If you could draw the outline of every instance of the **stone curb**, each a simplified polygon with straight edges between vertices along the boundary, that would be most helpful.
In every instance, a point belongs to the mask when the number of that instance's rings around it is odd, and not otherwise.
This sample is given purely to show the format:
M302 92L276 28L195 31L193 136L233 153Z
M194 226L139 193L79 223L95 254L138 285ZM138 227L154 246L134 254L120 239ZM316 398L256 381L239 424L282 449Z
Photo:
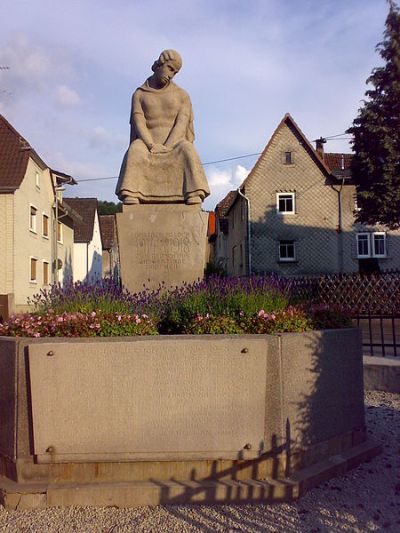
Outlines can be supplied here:
M364 372L364 390L374 390L395 393L400 393L400 357L396 358L383 357L379 356L363 356Z

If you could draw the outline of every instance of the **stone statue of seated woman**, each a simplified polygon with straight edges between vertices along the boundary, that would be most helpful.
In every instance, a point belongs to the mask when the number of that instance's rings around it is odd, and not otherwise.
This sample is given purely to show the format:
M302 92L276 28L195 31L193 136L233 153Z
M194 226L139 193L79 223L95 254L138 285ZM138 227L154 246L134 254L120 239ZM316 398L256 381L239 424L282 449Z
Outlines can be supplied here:
M144 84L135 91L132 97L130 145L124 157L116 190L116 194L124 204L155 203L174 203L201 204L204 198L210 194L206 177L198 155L194 147L193 113L189 95L172 81L182 65L182 59L175 50L164 50L152 66L153 74Z

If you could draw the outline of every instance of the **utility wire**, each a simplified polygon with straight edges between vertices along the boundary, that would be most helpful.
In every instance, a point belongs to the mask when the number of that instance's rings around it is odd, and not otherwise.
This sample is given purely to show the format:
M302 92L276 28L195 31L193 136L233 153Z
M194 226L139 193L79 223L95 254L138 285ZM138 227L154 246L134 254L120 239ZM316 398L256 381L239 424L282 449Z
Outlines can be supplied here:
M260 153L255 153L238 156L219 160L209 162L201 163L204 165L202 166L214 164L231 161L260 155L263 152L258 152ZM115 176L113 177L95 178L87 179L75 180L80 183L82 182L93 181L101 181L106 180L117 179L119 178Z
M207 162L202 163L204 166L237 160L261 155L262 152L255 153L247 154L244 155L233 157ZM114 177L94 178L75 180L79 183L93 181L98 181L113 180L118 179L118 176L112 176ZM335 139L346 134L340 134L327 137L322 137L326 140L346 140L351 139L351 137L347 137L340 139Z

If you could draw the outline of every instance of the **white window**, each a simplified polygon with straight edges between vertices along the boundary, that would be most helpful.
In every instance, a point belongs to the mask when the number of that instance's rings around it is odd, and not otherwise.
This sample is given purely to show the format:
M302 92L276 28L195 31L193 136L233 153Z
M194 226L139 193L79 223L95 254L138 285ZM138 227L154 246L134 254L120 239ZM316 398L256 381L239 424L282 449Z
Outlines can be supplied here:
M356 237L357 239L357 257L359 258L363 258L370 257L370 244L369 233L358 233Z
M33 206L31 204L30 209L29 228L32 232L36 233L37 229L37 209Z
M286 241L280 241L279 244L279 260L288 262L297 260L296 259L295 252L295 243L294 241L290 241L284 240Z
M382 258L387 256L386 243L386 232L378 232L368 233L364 233L359 233L356 235L357 243L357 257L361 259L370 257L377 258Z
M276 197L277 199L277 212L281 214L295 214L295 192L290 193L277 193Z
M32 283L36 283L37 281L37 258L31 257L30 260L30 280Z
M40 176L39 172L35 172L35 183L36 187L40 189Z
M386 257L386 234L383 232L376 232L372 234L372 251L373 257Z

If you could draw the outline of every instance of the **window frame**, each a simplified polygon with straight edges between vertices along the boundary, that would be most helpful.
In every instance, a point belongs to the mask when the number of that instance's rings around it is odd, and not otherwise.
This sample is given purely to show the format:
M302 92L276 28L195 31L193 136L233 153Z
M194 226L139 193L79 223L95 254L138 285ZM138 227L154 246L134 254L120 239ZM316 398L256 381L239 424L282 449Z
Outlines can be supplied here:
M32 204L29 204L29 230L33 233L37 234L37 216L38 210L36 206ZM36 211L35 212L34 215L32 214L32 210Z
M358 232L356 235L357 254L357 258L360 259L370 258L371 256L371 246L370 233L368 232ZM367 237L366 241L363 242L367 242L367 245L368 249L367 254L360 254L359 251L359 247L360 237L364 237L366 236Z
M50 223L50 218L44 211L42 214L42 237L49 239L49 234L50 226L49 221ZM45 226L44 222L45 218L47 221L47 233L45 233Z
M277 213L280 215L292 215L296 214L296 193L294 192L277 192L276 195L276 205ZM286 197L291 197L292 203L292 210L290 211L281 211L279 206L281 197Z
M30 268L30 283L38 283L38 258L34 256L30 256L29 262ZM32 270L33 263L36 266L34 267L35 273L35 277L32 277L33 269Z
M35 184L36 188L40 190L40 175L38 171L35 171Z
M288 263L297 261L297 257L296 242L293 240L279 240L278 245L278 250L279 262L283 262ZM290 246L288 245L293 246L293 257L282 257L281 252L281 246Z
M383 258L387 257L387 251L386 236L386 232L372 232L371 235L371 243L370 247L371 251L371 257L378 258ZM378 236L383 236L383 240L384 252L383 254L378 254L376 253L375 244L375 237Z
M285 150L283 154L283 161L285 165L292 165L294 164L293 151L291 150ZM288 158L288 154L289 156L289 161Z
M43 285L49 285L50 283L50 265L49 261L43 260L42 263L42 269L43 281ZM47 269L46 276L45 275L45 265L47 265Z

